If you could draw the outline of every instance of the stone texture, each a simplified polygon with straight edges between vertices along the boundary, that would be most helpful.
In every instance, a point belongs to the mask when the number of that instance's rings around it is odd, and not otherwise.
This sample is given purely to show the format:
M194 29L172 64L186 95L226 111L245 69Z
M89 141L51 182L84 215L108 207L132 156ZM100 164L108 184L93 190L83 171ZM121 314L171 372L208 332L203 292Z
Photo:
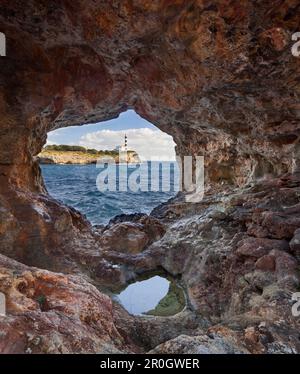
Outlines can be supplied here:
M176 338L168 341L158 346L153 350L149 353L156 354L235 354L248 353L247 350L240 350L239 347L235 346L231 343L220 337L211 338L207 336L198 336L194 337L181 335Z
M0 353L115 353L127 351L132 352L135 348L126 345L124 340L116 328L113 313L112 303L109 297L101 293L93 286L81 277L59 274L28 267L0 255L0 292L5 293L7 316L0 318L1 333L0 338Z
M240 242L238 250L237 248L236 254L247 257L254 257L259 258L269 253L273 249L284 250L288 250L289 248L288 242L284 241L267 239L268 238L256 238L250 237Z
M9 227L1 237L3 252L30 265L41 266L42 260L36 263L26 254L28 246L34 253L42 251L44 258L54 247L73 249L82 236L78 229L78 221L66 209L52 207L55 203L48 197L44 208L50 219L38 217L33 207L45 191L38 166L34 159L44 145L48 131L65 126L97 122L114 118L129 107L174 137L179 155L205 155L207 181L211 185L243 185L250 181L298 169L299 148L298 61L291 53L291 35L297 28L299 17L294 0L275 5L269 2L231 1L198 0L192 3L183 0L156 2L146 0L109 2L85 0L63 1L56 5L44 1L38 4L33 0L26 3L4 1L0 13L2 31L7 35L7 58L0 59L0 70L2 86L1 96L0 207L5 211ZM264 225L256 235L266 237L268 231L276 230L271 237L284 238L284 227L297 228L299 217L287 217L284 221L275 213L263 215ZM33 228L28 221L40 221ZM56 216L60 217L61 223L55 223ZM255 224L248 232L255 232ZM55 235L59 225L60 235Z
M275 257L270 255L265 255L258 259L255 264L256 269L262 270L265 271L274 271L275 269Z
M115 225L109 230L105 231L101 237L100 242L104 249L110 249L118 252L122 252L137 253L143 250L149 241L148 237L142 229L142 227L135 224L129 223L121 223Z
M294 233L294 235L291 241L290 242L290 247L292 252L298 260L299 262L300 260L300 229L297 229Z
M162 344L157 352L217 352L286 353L299 352L299 321L291 315L291 294L299 288L299 259L297 243L300 224L299 178L300 160L299 60L291 54L291 36L299 27L298 3L294 0L267 2L214 0L176 1L125 0L119 1L65 0L58 3L30 0L26 2L2 0L0 12L1 30L7 36L7 58L0 58L0 114L0 252L31 267L0 257L4 268L0 286L9 296L9 315L0 323L7 344L0 343L1 352L102 352L153 349L155 344ZM114 118L129 108L174 137L178 155L205 155L207 195L201 203L185 204L181 196L155 210L154 216L166 225L145 216L145 223L127 219L113 222L106 228L93 228L80 213L55 201L47 193L35 158L46 141L47 132L62 127L102 121ZM139 273L162 268L182 278L189 297L190 312L193 316L182 330L180 319L168 320L167 333L163 329L164 321L155 319L155 325L118 312L114 324L112 302L89 283L105 290L114 280L117 286L125 284ZM140 332L139 325L147 332L146 343L137 337L133 346L129 339ZM195 331L206 324L219 336L213 339L204 331ZM39 290L46 294L42 308L34 298ZM120 238L124 233L126 245L121 245ZM78 310L79 304L85 312L82 317Z
M162 266L171 273L182 276L186 286L190 302L197 314L208 319L213 326L219 323L229 326L236 332L242 327L251 329L247 336L249 341L253 328L256 332L256 324L267 321L272 331L268 335L272 342L264 343L257 342L255 346L245 347L252 353L282 352L291 353L298 350L297 331L300 323L291 313L291 294L297 291L300 283L299 272L299 263L290 251L289 242L293 236L288 226L284 233L285 239L258 238L250 236L247 228L255 223L258 230L263 228L263 221L256 219L264 212L280 212L282 218L293 216L291 212L297 212L297 202L299 202L299 180L285 176L268 182L262 182L245 191L229 194L220 201L214 196L206 196L196 214L192 205L190 214L187 208L183 216L169 224L167 232L161 240L153 244L148 251L154 250L156 258L160 258ZM294 342L290 347L286 340L286 330L289 326L289 338Z
M103 230L99 242L101 246L104 250L110 250L118 252L132 253L135 254L140 252L153 242L160 239L166 231L163 224L153 217L150 217L144 214L145 215L129 216L118 216L112 220L111 219L110 225Z

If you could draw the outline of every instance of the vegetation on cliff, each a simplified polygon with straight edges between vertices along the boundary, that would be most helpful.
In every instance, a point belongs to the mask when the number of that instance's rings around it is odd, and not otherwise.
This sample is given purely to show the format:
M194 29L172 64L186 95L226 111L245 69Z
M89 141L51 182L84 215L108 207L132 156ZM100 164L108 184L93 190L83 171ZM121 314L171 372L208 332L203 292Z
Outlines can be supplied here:
M95 154L100 155L106 155L117 156L119 151L115 150L104 150L88 149L82 146L74 145L49 145L45 147L44 146L42 153L45 152L50 152L54 151L63 152L83 152L83 153L95 155ZM128 151L131 152L135 152L133 151Z
M74 145L49 145L44 147L42 151L38 156L38 158L41 164L87 164L96 163L100 159L118 163L119 161L119 150L106 150L86 149L85 147ZM139 156L136 152L132 150L127 150L127 162L133 163L136 162L140 162Z

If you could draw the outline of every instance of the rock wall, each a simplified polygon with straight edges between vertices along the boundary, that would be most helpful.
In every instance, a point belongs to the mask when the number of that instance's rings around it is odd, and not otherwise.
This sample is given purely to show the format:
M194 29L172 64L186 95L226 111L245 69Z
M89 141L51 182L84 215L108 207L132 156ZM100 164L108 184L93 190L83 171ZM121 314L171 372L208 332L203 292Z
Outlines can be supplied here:
M174 136L180 153L202 153L229 168L245 157L259 164L270 162L270 171L289 168L293 146L299 134L298 82L299 60L291 55L291 36L300 24L295 0L270 2L236 1L116 1L115 2L78 0L60 2L59 6L48 2L29 1L25 8L22 3L3 1L1 13L1 27L7 38L7 59L1 59L3 130L1 153L1 164L30 164L32 155L37 154L45 141L47 131L64 126L94 122L115 117L127 108L132 108L159 127ZM15 152L10 145L13 140L19 151ZM191 133L195 142L191 144ZM249 162L249 169L254 166Z
M0 32L6 33L7 57L0 57L0 110L1 116L0 139L0 249L2 254L31 266L68 273L83 273L101 284L116 279L124 283L130 274L112 266L111 262L125 261L130 268L148 269L163 265L171 272L179 265L173 260L174 268L152 256L136 255L129 259L103 249L101 242L102 232L94 229L78 212L53 200L45 189L39 167L34 159L45 143L47 132L61 127L109 120L129 108L174 137L179 155L205 155L207 186L219 193L233 187L299 170L300 109L299 104L299 60L291 54L292 34L300 30L299 1L177 0L170 1L130 0L115 1L65 0L59 2L30 0L26 2L2 0L0 12ZM271 215L260 211L259 200L264 205L269 197L262 193L255 197L258 211L254 212L246 235L253 237L290 241L300 222L280 221L285 202ZM271 249L267 246L262 259L252 255L249 265L260 268L277 269L278 247ZM179 205L164 209L176 220L185 214L201 215L197 205L186 207ZM261 333L251 325L243 338L250 344L249 351L264 351L254 346ZM244 256L253 242L242 242L236 256ZM197 236L197 231L187 232L183 228L182 237ZM225 317L226 309L214 312L216 319ZM164 339L175 338L173 324ZM233 260L229 255L227 269L240 272L239 267L233 269L230 265ZM199 269L203 264L199 259L193 272L203 274ZM246 224L243 220L237 230L244 233ZM208 347L210 340L206 337L198 340ZM198 299L190 283L191 299ZM237 311L253 307L241 303ZM298 214L297 208L291 208L290 217ZM298 251L297 243L286 250ZM236 249L233 243L228 245L230 253ZM183 338L178 343L179 347L190 339ZM189 248L189 240L179 253ZM214 295L223 291L213 287ZM225 281L230 285L234 284L234 278ZM206 286L214 282L210 279L205 279ZM232 287L228 286L229 295L234 295ZM298 204L295 197L290 207ZM298 188L296 181L290 188ZM253 275L246 282L254 282ZM208 237L207 245L213 245ZM153 349L151 340L147 346ZM160 349L170 350L168 345Z
M1 29L7 37L7 57L0 59L0 71L2 84L0 106L1 114L0 187L2 211L6 221L0 225L10 226L9 235L4 241L13 247L38 235L39 247L48 246L43 241L43 231L49 232L54 228L44 224L24 235L23 215L36 216L32 201L40 199L39 192L45 192L39 169L33 157L39 153L46 140L46 132L60 127L107 120L130 108L174 137L179 155L205 155L207 183L244 185L250 181L269 175L278 175L291 170L297 164L299 129L299 60L291 54L291 36L300 24L295 0L270 2L236 1L131 1L61 1L59 5L44 1L28 1L25 8L23 3L4 0L0 11ZM52 215L50 206L46 204L46 214ZM65 213L65 221L71 220L69 213Z

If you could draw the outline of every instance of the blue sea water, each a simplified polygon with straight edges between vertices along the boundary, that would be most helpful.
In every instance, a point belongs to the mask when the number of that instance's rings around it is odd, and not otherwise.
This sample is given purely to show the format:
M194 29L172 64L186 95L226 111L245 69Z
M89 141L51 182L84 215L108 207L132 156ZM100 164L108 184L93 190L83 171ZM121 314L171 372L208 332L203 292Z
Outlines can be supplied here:
M131 315L140 315L154 309L158 304L168 293L170 281L163 277L157 275L148 279L136 282L130 285L118 295L117 299Z
M96 184L97 177L101 174L106 173L110 176L111 168L116 167L111 165L106 169L98 169L95 164L87 165L41 165L42 172L48 192L56 199L67 205L74 207L82 213L85 214L92 224L107 224L110 219L119 214L144 213L148 214L158 205L176 195L178 188L179 171L176 163L165 163L151 162L151 169L149 163L144 164L144 170L151 170L152 175L157 175L157 178L153 180L151 186L149 180L138 177L139 169L135 169L126 165L118 165L116 175L116 191L99 191ZM119 172L122 168L128 170L128 176L130 181L130 175L137 175L136 181L142 185L144 190L147 186L149 191L141 191L140 189L136 192L131 190L123 191L118 191ZM153 185L157 185L159 191L153 191ZM163 182L166 187L163 187Z

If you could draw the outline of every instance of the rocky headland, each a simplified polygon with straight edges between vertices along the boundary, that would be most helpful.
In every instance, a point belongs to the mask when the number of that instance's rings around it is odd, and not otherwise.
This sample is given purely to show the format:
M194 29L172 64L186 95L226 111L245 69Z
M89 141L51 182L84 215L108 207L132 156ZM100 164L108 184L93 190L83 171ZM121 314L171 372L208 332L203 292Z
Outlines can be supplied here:
M45 147L42 151L37 157L37 159L40 164L78 164L82 165L91 164L96 164L97 162L114 163L118 164L123 162L132 163L137 163L141 162L141 161L138 155L135 151L129 150L125 153L126 152L121 153L121 158L119 152L114 150L110 151L98 151L94 149L86 149L80 146L71 146L62 145L58 146L49 146Z

